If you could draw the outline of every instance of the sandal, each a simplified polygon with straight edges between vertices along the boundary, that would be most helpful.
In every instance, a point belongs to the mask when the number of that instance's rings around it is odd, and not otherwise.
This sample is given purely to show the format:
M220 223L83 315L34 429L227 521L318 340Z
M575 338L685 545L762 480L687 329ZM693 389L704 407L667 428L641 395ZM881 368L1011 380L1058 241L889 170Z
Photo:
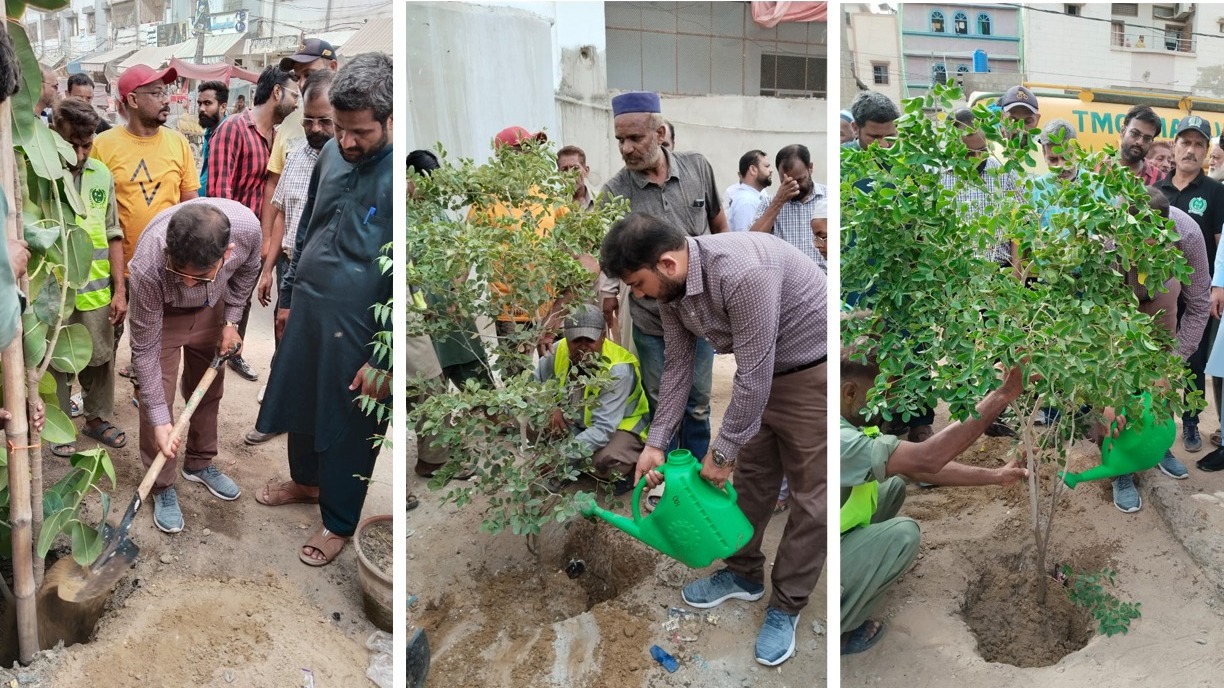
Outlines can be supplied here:
M776 515L780 514L786 511L789 507L789 499L782 499L777 501L775 506L773 510L773 514Z
M302 547L299 557L302 562L308 565L317 567L329 564L336 558L350 538L337 535L329 531L326 527L322 527L312 535ZM324 559L316 559L306 552L308 548L323 555Z
M75 443L52 445L50 448L51 453L56 457L65 458L70 458L77 452Z
M419 498L413 493L409 493L407 497L406 504L406 511L411 511L418 507L420 504Z
M135 372L130 366L126 366L118 370L118 375L128 379L135 380L136 376Z
M843 635L844 642L841 648L841 655L847 655L856 654L867 651L877 643L883 635L885 628L883 623L871 620L867 620L857 628Z
M267 483L261 492L255 495L256 501L267 506L278 506L288 504L318 504L318 495L310 493L306 487L291 480L282 482L274 478Z
M116 449L126 446L126 433L107 421L101 421L97 426L90 426L87 422L81 429L82 434L107 446Z

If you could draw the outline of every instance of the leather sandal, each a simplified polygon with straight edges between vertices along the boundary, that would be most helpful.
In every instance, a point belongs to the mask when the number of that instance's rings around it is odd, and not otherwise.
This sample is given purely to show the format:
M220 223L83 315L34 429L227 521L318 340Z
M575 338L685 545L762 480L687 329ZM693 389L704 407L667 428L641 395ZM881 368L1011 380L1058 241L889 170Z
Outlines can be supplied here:
M318 504L318 493L312 495L307 488L291 480L282 482L274 478L266 483L262 491L255 496L256 501L267 506L277 506L289 504Z
M126 446L126 433L106 420L102 420L97 426L92 426L87 423L81 429L82 434L107 446L116 449Z
M302 547L299 557L302 562L310 566L319 567L331 563L342 550L350 538L334 534L325 527L321 528L313 534ZM311 549L323 555L324 559L315 559L307 553L306 549Z

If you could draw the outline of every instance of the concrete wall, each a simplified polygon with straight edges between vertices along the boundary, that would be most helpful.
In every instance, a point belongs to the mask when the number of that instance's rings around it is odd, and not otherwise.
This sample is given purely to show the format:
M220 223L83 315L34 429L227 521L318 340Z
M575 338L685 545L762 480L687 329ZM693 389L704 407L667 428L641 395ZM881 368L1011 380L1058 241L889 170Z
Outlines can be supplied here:
M554 139L559 133L554 95L552 22L544 16L517 8L440 2L420 3L406 3L409 124L404 152L417 148L434 148L439 140L451 156L471 157L481 162L489 157L491 140L504 126L519 125L534 131L545 128Z
M1056 12L1025 11L1024 24L1026 71L1031 81L1094 87L1118 87L1173 91L1181 93L1195 92L1201 68L1216 67L1224 63L1224 40L1197 36L1194 53L1170 52L1159 47L1143 49L1121 47L1111 44L1111 24L1107 21L1093 21L1087 18L1112 20L1111 4L1082 4L1083 18L1061 15L1063 4L1037 4L1032 7ZM1215 18L1221 14L1217 6L1199 4L1191 22L1193 31L1215 34L1220 30ZM1129 24L1145 24L1151 16L1150 5L1140 5L1140 17L1116 18ZM1067 65L1076 65L1072 71Z
M903 82L897 16L893 14L875 14L868 12L853 12L848 18L849 26L845 39L853 56L854 76L870 88L880 92L897 102L901 100ZM873 84L873 62L887 62L889 67L889 85ZM854 90L847 92L844 86L841 95L842 107L848 106L856 94Z

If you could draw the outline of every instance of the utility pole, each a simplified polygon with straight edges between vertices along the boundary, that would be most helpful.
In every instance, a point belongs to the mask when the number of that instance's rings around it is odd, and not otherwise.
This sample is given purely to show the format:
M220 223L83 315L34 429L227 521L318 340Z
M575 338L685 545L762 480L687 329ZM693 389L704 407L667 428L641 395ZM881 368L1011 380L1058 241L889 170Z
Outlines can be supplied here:
M141 46L145 45L141 29L141 10L142 0L135 0L134 4L135 6L135 20L137 44Z
M198 0L197 5L197 18L195 23L197 42L194 62L197 64L203 64L206 33L209 26L209 9L208 0Z
M324 31L330 30L331 24L332 4L332 0L327 0L325 19Z

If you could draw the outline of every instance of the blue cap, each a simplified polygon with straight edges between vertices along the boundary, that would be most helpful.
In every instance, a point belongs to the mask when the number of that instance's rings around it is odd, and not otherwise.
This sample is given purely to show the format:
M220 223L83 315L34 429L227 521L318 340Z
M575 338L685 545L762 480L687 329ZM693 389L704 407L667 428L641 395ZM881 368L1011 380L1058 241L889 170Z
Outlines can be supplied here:
M840 119L848 123L853 123L853 114L848 110L844 109L840 111Z
M626 92L613 97L611 103L614 116L632 113L661 113L661 101L658 93L640 91L638 92Z

